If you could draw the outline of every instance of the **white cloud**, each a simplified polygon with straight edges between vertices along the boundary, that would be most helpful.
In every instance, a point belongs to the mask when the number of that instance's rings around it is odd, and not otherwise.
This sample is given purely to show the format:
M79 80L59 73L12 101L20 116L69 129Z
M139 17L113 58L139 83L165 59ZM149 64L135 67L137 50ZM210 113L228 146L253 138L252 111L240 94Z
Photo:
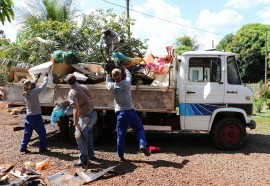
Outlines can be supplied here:
M77 3L81 6L79 7L84 7L85 5L85 0L79 0L79 3Z
M258 3L254 0L231 0L227 2L226 1L225 7L232 7L238 9L246 9L251 7L257 4Z
M222 38L226 35L230 33L232 33L232 28L234 29L238 27L240 28L241 26L241 21L243 20L243 16L241 15L236 11L234 11L230 9L223 9L222 11L215 13L217 12L210 12L210 10L206 9L200 12L196 21L196 27L210 32L201 33L203 32L198 32L197 39L198 37L198 42L201 44L200 49L209 49L215 47ZM214 34L214 33L218 33L219 34Z
M265 7L264 9L257 13L258 17L263 20L262 23L265 24L270 24L270 10L269 12L270 7Z
M136 19L135 25L131 27L131 31L133 32L133 36L142 39L149 39L148 43L150 52L161 54L166 54L165 47L169 45L173 45L178 37L185 35L183 34L190 35L194 35L194 30L180 25L192 26L190 21L182 18L180 9L176 6L172 6L167 3L163 0L148 0L140 6L134 6L134 10L153 16L153 17L146 16L136 12L131 11L130 13L132 18ZM164 19L162 20L156 18L158 18ZM170 20L172 22L166 22Z
M91 13L95 12L96 8L89 8L85 13L86 15Z
M199 44L200 42L200 48L198 48L202 50L215 48L215 47L221 39L222 38L214 34L210 33L207 33L199 37L196 37L198 41Z
M7 22L6 21L4 26L3 27L1 23L0 25L0 30L4 30L4 34L6 35L6 38L8 38L13 42L17 41L16 40L16 37L17 31L19 28L18 24L17 26L15 22L16 21L12 21L12 23Z
M227 34L223 32L228 28L235 27L236 27L240 25L242 20L243 20L243 16L239 14L235 11L229 9L225 9L220 12L216 13L208 11L210 10L205 9L200 12L198 18L196 22L196 26L200 28L203 28L213 32L217 32L223 34Z
M231 0L227 2L226 1L225 7L232 7L238 9L246 9L254 7L260 5L270 5L270 0Z

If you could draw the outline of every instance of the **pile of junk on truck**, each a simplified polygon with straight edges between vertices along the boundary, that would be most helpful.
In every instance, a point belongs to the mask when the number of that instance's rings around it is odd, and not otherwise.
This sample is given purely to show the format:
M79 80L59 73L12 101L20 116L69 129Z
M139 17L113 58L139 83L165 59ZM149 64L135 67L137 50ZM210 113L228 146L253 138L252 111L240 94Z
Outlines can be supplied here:
M65 76L70 73L74 74L79 83L84 84L104 84L106 75L105 72L110 72L114 68L121 68L126 67L131 73L133 78L132 85L140 85L142 84L152 86L169 86L169 74L170 62L172 58L172 54L171 53L172 47L166 47L168 55L163 56L159 55L154 55L150 52L146 54L144 58L130 58L126 56L120 52L113 52L111 59L105 63L90 62L84 63L80 63L80 60L77 54L73 51L63 51L59 50L55 51L51 54L51 60L47 62L41 64L28 69L16 67L11 67L9 75L9 82L18 83L22 83L26 79L33 80L38 73L49 73L48 80L48 84L66 84L65 80ZM39 82L42 82L42 76L39 80Z

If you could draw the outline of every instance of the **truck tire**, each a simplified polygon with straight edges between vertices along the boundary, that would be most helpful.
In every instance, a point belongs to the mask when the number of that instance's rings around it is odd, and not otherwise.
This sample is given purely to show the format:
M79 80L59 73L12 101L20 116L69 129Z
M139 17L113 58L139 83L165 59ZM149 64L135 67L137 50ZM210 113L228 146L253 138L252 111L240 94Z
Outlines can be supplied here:
M98 123L94 125L92 131L93 129L93 142L96 143L100 137L101 135L101 131L102 133L100 126L99 128Z
M212 131L211 132L213 140L217 147L223 150L235 150L239 149L244 145L246 134L246 130L243 124L239 119L231 117L230 117L219 120L213 127L214 127Z

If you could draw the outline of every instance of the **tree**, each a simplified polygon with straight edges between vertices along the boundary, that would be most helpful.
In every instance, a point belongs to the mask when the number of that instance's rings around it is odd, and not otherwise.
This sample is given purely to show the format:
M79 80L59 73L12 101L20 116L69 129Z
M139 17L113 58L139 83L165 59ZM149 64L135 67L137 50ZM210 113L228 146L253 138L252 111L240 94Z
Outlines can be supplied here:
M86 37L80 39L80 41L88 41L88 56L89 56L88 60L93 60L97 62L101 61L105 61L106 55L105 57L105 52L104 48L100 43L102 36L101 30L103 26L107 26L118 33L119 35L125 42L124 46L120 49L122 53L129 57L133 57L138 56L142 57L142 54L144 54L147 48L146 42L147 40L142 41L139 39L133 37L131 32L129 38L128 25L134 25L136 20L130 19L126 19L125 13L122 13L119 17L117 14L113 13L111 9L105 11L101 9L96 9L96 11L84 16L82 24L80 28L80 32L84 32ZM83 36L82 34L77 35L79 38Z
M258 24L248 24L241 27L237 32L233 38L231 45L230 50L238 54L237 58L240 72L243 82L249 82L254 83L258 82L264 78L264 74L265 52L265 33L270 31L270 25Z
M224 37L219 43L215 49L222 50L237 53L237 58L240 74L243 82L250 83L256 83L264 79L265 63L265 34L270 31L270 26L262 24L246 24L237 31L235 35L231 34ZM269 41L268 43L268 49L269 47Z
M196 38L191 38L190 36L184 35L184 36L177 38L175 45L176 47L176 53L180 55L185 52L188 51L193 51L198 50L199 46L199 44L197 44Z
M60 0L62 1L56 0L24 0L22 5L20 7L16 7L15 11L16 13L16 20L21 23L25 23L29 21L29 19L32 19L32 22L47 21L49 20L63 22L73 20L75 20L76 16L78 12L77 6L74 2L73 0Z
M103 26L110 26L113 30L117 31L124 40L133 47L132 54L128 53L129 45L125 45L122 50L124 54L130 57L144 53L146 47L143 41L132 37L129 41L128 38L127 25L126 27L127 22L124 14L118 16L110 10L104 11L100 9L88 15L83 15L82 23L79 27L76 21L68 21L62 22L49 20L37 22L33 17L29 18L18 34L18 40L20 41L16 46L8 47L4 51L12 51L9 54L9 58L2 60L2 64L7 65L18 65L26 67L30 67L44 62L49 60L49 56L55 49L70 50L75 50L79 55L82 62L96 62L100 63L105 62L104 48L100 44L100 42L102 35L101 31ZM132 19L130 24L134 24Z
M4 31L0 30L0 47L4 45L9 45L10 43L10 39L7 39L4 33Z
M24 26L18 31L17 36L17 43L12 45L6 45L1 48L1 53L5 53L5 58L1 58L1 64L2 64L0 68L4 68L11 65L25 67L29 68L30 67L44 62L49 60L50 53L60 45L55 46L55 41L53 46L47 42L41 42L42 39L55 39L53 36L64 33L66 37L57 37L62 39L62 43L69 38L70 35L65 33L69 32L72 33L72 29L66 29L69 28L74 28L75 21L73 21L76 17L77 10L75 5L72 0L64 0L60 1L56 0L24 0L22 6L15 8L16 20ZM64 23L63 25L59 26L60 23ZM41 40L36 38L40 38L42 36ZM71 25L70 27L65 25Z
M231 47L234 35L233 34L229 34L227 35L220 41L216 47L216 50L219 51L225 51L229 52L231 51Z
M12 0L0 0L0 20L3 26L6 19L10 22L14 19L14 13L13 9L12 9L14 5Z

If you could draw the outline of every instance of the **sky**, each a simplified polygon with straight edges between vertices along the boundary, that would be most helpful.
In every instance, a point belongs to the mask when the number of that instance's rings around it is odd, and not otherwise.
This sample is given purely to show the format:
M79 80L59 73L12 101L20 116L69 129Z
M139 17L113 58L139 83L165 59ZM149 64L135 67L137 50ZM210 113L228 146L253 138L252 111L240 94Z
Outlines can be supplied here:
M234 34L245 24L257 23L268 24L270 23L270 0L185 0L129 0L130 6L130 17L136 20L135 25L131 27L131 31L134 37L142 39L148 39L148 50L154 53L166 54L165 46L174 45L177 38L186 35L190 36L195 39L200 46L200 50L210 49L216 46L220 40L230 33ZM126 10L126 0L77 0L79 10L85 14L89 13L97 8L100 8L106 10L111 9L119 15ZM4 26L0 25L0 29L4 29L6 36L15 42L16 35L16 31L18 27L14 21L12 24L6 22ZM18 0L14 0L15 6L20 5L24 1Z

